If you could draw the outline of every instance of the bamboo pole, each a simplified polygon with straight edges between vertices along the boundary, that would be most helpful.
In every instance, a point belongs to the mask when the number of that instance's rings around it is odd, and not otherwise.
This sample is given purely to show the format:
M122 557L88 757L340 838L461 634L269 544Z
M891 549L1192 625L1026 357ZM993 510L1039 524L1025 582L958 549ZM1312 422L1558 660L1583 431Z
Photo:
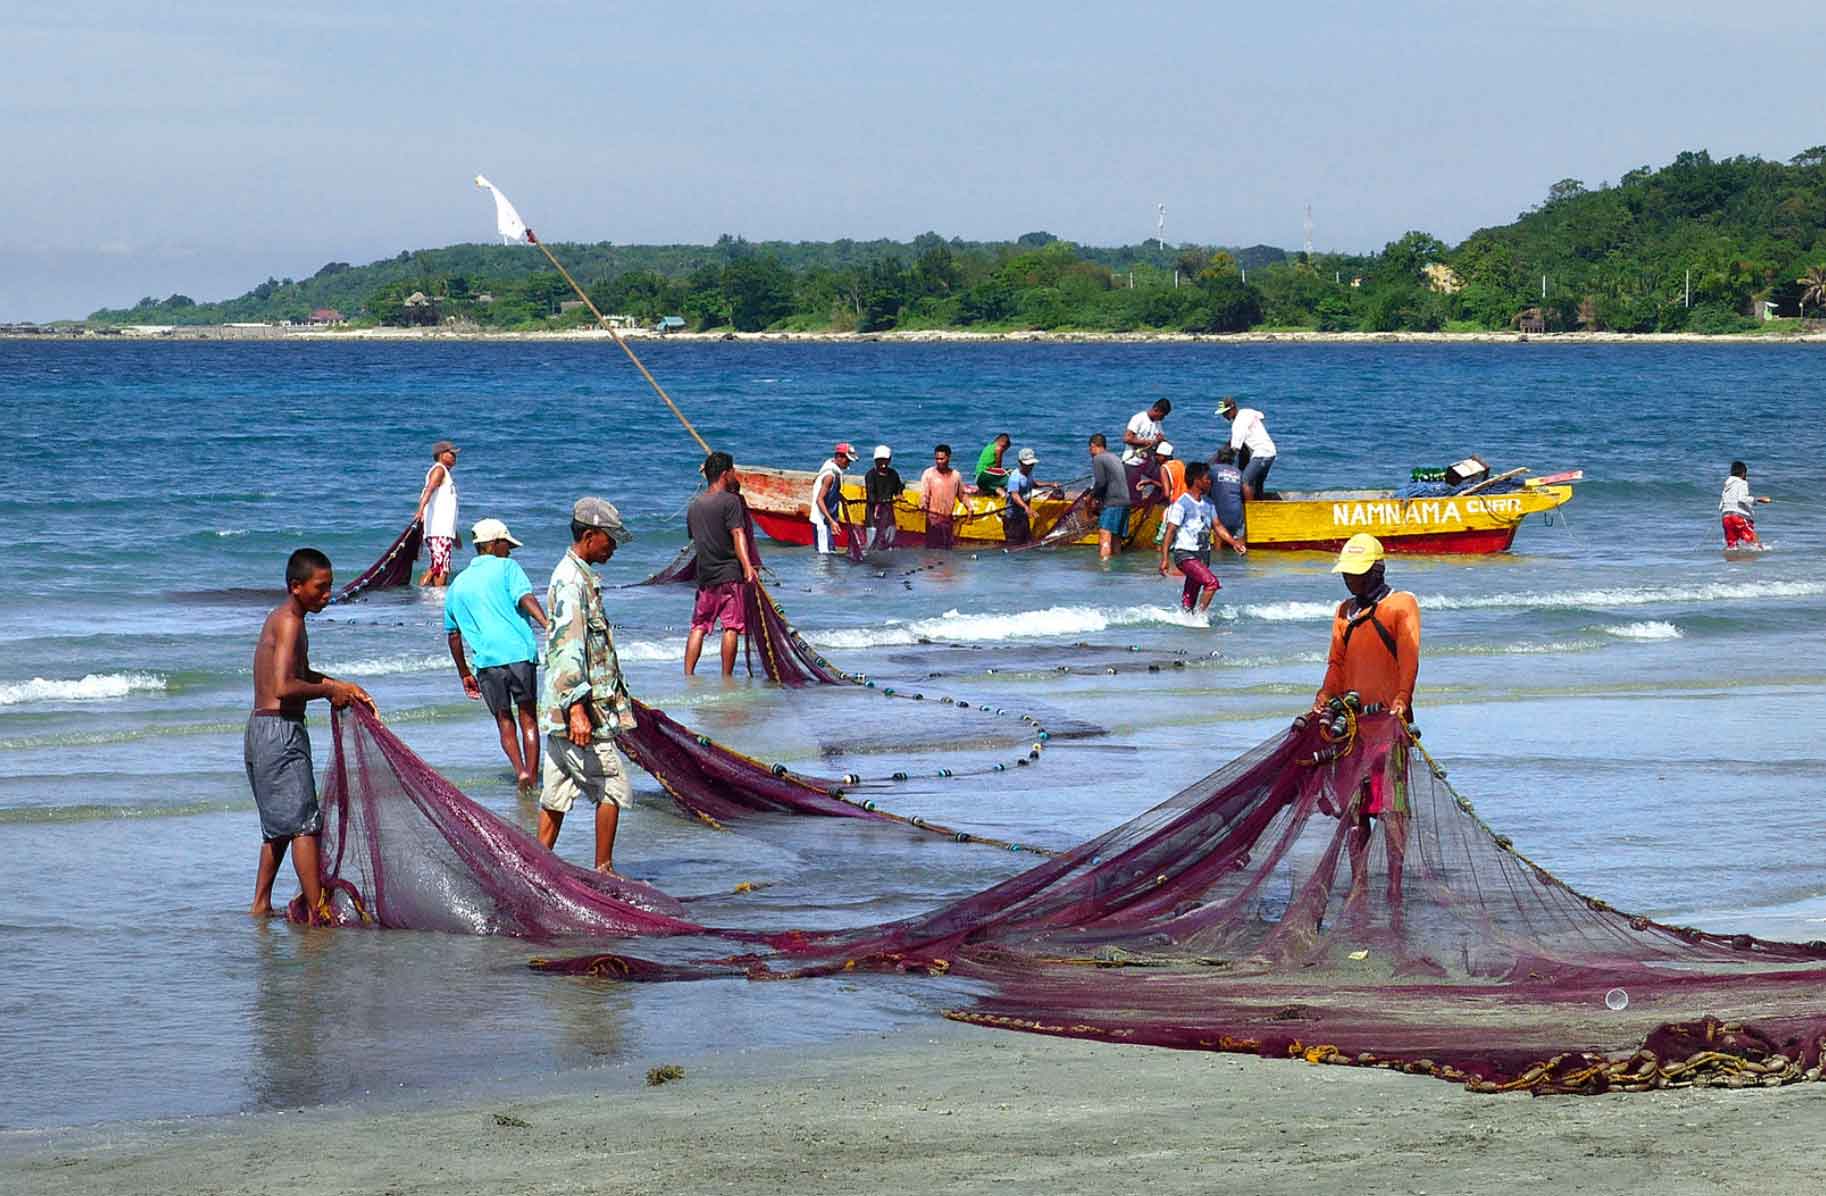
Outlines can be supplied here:
M624 352L686 430L707 455L712 451L710 447L634 352L615 327L609 323L590 298L542 241L532 240L593 314L601 327L607 330L615 342Z

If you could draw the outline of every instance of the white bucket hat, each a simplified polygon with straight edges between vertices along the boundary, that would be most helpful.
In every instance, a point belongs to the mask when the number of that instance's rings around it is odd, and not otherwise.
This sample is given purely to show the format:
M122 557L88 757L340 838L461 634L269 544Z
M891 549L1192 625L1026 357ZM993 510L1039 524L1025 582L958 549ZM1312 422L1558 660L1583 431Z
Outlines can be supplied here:
M523 547L522 542L513 537L504 521L493 518L486 518L476 522L472 528L472 543L479 545L499 540L504 541L514 547Z

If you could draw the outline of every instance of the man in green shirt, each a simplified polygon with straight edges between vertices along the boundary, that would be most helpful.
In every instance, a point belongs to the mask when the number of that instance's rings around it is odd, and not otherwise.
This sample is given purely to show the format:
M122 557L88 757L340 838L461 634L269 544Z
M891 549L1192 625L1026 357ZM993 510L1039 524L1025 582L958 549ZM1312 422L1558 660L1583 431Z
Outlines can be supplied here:
M1004 454L1011 445L1011 437L1006 432L995 436L979 454L974 482L979 491L988 492L1001 490L1007 484L1008 472L1003 463Z

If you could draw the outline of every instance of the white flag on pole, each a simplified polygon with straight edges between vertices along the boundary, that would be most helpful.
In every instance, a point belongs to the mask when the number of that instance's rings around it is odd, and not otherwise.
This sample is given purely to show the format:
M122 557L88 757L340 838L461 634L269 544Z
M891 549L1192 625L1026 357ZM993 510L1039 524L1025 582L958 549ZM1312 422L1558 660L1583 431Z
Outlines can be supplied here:
M505 243L524 243L537 244L538 240L531 229L527 226L511 203L497 187L483 176L477 175L474 183L492 194L496 208L497 229Z

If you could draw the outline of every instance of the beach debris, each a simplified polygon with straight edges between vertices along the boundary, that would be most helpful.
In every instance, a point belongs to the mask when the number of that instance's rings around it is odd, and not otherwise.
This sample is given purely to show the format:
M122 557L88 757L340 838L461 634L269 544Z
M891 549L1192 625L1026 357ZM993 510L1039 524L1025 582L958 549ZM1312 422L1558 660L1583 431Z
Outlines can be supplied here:
M687 1071L681 1066L673 1063L651 1067L646 1074L646 1084L651 1087L656 1087L671 1081L683 1079Z
M531 1123L521 1118L505 1113L494 1113L493 1118L494 1124L501 1127L514 1128L531 1128Z

